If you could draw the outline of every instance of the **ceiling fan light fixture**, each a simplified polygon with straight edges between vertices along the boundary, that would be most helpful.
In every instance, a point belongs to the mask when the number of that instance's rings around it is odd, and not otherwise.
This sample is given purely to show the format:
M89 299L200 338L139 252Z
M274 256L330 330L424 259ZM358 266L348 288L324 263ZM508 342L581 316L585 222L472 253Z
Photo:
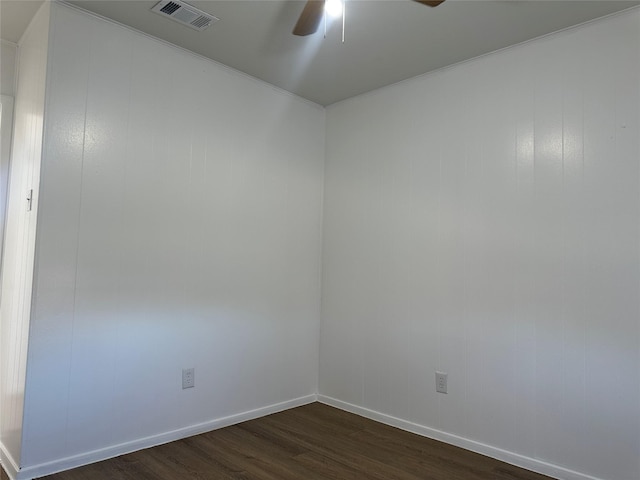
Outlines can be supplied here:
M342 0L325 0L324 7L325 11L327 15L333 18L340 18L343 14L344 5Z

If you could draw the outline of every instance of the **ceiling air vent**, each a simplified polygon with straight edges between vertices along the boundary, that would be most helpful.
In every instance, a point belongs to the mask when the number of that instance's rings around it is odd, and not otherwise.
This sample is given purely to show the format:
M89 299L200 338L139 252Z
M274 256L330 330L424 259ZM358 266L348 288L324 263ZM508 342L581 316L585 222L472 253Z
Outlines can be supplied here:
M152 11L166 17L185 25L193 29L200 31L204 30L219 19L188 4L179 0L162 0L153 7Z

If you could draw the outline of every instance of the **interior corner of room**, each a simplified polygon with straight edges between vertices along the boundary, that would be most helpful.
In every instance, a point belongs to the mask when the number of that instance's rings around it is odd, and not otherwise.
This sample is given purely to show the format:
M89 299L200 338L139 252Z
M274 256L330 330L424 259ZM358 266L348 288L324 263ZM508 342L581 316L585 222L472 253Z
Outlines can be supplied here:
M4 30L0 60L2 107L0 350L0 462L12 480L27 480L318 401L331 406L563 480L632 480L640 478L640 12L635 2L564 2L603 11L575 25L423 72L356 92L346 77L339 93L322 84L349 66L348 55L361 32L355 19L342 44L334 25L312 37L293 37L290 32L303 4L299 2L245 2L273 23L291 25L288 31L251 30L247 42L264 34L262 78L188 46L192 36L160 17L145 31L115 17L118 2L31 2L21 33ZM414 22L466 8L538 8L525 1L483 2L447 1L433 9L408 1L354 2L347 16L401 7ZM221 17L206 35L238 35L224 23L240 17L237 2L190 2ZM286 56L315 48L325 70L314 80ZM401 67L402 60L382 48L359 61ZM475 34L470 17L458 28L460 43L438 46L453 51ZM141 21L154 2L130 2L132 22ZM269 61L297 77L277 83ZM165 28L171 38L155 39L154 28ZM434 44L424 50L437 57Z

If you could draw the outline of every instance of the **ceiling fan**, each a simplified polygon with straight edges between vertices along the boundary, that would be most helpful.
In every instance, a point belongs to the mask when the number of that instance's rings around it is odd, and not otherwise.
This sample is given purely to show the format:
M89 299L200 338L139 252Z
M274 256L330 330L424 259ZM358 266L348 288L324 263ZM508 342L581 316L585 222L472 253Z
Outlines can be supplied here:
M306 36L316 32L324 14L325 0L308 0L294 28L292 34L300 36ZM436 7L446 0L413 0L419 3L432 7Z

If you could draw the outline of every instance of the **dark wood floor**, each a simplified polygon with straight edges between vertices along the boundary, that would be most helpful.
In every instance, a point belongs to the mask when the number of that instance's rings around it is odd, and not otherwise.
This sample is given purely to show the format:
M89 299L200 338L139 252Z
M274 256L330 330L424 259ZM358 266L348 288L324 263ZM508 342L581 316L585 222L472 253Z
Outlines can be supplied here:
M340 479L349 480L542 480L549 478L480 455L391 427L319 403L315 403L251 421L43 478L50 480L312 480Z

